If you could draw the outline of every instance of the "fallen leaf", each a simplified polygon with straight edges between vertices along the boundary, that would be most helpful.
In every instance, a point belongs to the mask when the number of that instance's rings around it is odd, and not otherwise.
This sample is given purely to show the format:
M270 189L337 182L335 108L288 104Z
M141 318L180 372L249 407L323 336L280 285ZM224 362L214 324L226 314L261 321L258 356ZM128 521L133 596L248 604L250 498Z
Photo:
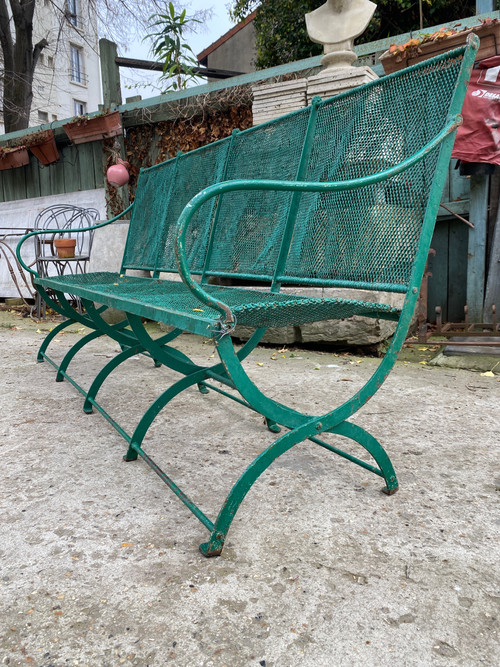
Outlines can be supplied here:
M196 312L204 312L204 310L199 308L193 308L193 311Z
M133 546L133 543L123 543L122 542L121 547L129 547Z
M492 371L489 371L479 374L484 377L495 377L495 375Z
M265 365L261 362L256 362L256 365L263 367L261 366Z

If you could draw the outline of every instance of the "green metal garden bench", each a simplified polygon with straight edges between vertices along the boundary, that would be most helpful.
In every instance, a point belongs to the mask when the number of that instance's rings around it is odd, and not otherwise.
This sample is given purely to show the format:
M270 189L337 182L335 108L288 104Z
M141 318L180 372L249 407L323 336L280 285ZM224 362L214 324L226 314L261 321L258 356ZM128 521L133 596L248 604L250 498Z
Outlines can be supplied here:
M121 272L33 278L39 293L52 308L69 318L49 334L39 350L38 361L48 360L56 367L58 380L67 379L84 395L84 411L99 410L127 441L126 462L142 457L210 531L210 539L199 547L206 556L219 555L237 509L254 482L273 461L301 441L308 440L355 463L385 479L385 492L392 494L399 488L391 461L377 439L349 419L377 391L389 373L406 336L417 299L463 101L478 42L476 37L466 46L325 101L316 98L311 106L165 162L141 171L134 203L123 213L132 212ZM389 319L397 323L388 351L368 382L343 404L322 415L303 413L265 395L249 378L241 362L256 346L267 328L355 316ZM231 489L215 521L211 521L148 456L141 444L155 417L176 395L195 384L204 392L214 390L263 415L271 431L282 433L250 465ZM153 401L130 436L96 399L101 385L115 368L136 353L143 353L182 376ZM122 351L109 361L86 391L68 374L69 363L87 343L105 334L118 342ZM402 308L358 298L320 298L281 293L282 285L338 287L404 294ZM213 339L221 361L203 367L169 344L184 331ZM92 328L57 364L47 355L48 344L66 327L75 321ZM343 436L355 441L372 456L372 463L346 453L324 439L323 433ZM236 323L255 328L255 333L240 350L234 349L231 335ZM156 340L147 333L143 317L175 327ZM102 316L107 306L126 311L125 321L110 326ZM67 293L80 297L86 312L74 312L65 297ZM257 281L259 289L234 285L234 281ZM234 286L212 285L213 279L231 279ZM150 271L150 278L128 275L130 270ZM168 272L180 275L181 281L163 277Z

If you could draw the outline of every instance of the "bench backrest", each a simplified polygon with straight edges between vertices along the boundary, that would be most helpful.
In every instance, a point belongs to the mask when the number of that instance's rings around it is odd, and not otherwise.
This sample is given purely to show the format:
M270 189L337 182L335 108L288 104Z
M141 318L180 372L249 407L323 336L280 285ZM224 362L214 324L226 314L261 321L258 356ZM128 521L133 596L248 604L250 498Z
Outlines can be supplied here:
M175 270L173 235L177 218L189 199L206 186L225 180L258 178L279 180L340 181L367 176L397 164L422 148L444 128L462 63L462 52L451 52L270 122L268 122L141 172L123 268L146 268L159 271ZM193 272L208 276L226 276L291 284L358 287L406 292L440 150L435 150L415 166L385 182L342 193L298 194L254 191L228 193L203 205L188 230L188 257Z
M141 171L138 180L122 269L137 269L153 271L176 271L173 234L175 229L175 224L183 208L195 194L207 187L222 180L229 144L227 139L203 147ZM209 221L216 202L212 202L196 218L193 222L190 237L190 259L194 270L201 270L208 241Z

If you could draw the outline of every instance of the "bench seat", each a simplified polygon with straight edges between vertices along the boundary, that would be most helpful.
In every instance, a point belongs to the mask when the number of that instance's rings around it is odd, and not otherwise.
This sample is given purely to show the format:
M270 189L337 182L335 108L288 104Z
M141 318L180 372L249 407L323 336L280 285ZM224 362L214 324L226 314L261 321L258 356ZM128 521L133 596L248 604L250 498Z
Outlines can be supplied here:
M220 313L200 303L183 282L122 275L108 271L89 274L60 276L34 280L35 283L62 293L67 293L173 326L181 326L187 330L202 335L211 336L220 320ZM345 319L354 315L397 321L401 313L401 309L384 304L344 298L316 298L245 288L214 285L205 285L203 289L213 297L229 305L238 324L259 328L297 325L328 319Z

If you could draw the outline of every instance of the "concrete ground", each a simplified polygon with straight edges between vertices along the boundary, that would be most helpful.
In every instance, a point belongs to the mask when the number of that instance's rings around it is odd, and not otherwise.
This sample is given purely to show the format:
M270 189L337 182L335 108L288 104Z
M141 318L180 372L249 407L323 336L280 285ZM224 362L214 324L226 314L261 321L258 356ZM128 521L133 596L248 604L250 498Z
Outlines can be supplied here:
M381 479L309 443L300 444L277 461L257 482L238 511L221 558L205 559L197 548L208 532L142 461L123 464L124 441L99 414L83 415L81 395L67 382L58 385L49 363L36 364L36 353L48 326L3 313L0 319L2 407L0 429L0 528L0 664L9 666L116 665L243 666L290 667L450 665L500 665L499 491L500 375L431 366L427 363L400 361L386 383L355 418L381 441L393 459L401 490L391 498L381 493ZM205 397L193 389L178 397L156 420L143 446L212 519L236 476L273 439L258 416L212 392ZM260 348L246 364L253 379L268 392L317 414L345 399L371 375L377 359L307 351ZM142 357L129 360L108 379L101 392L102 404L130 432L151 401L166 387L173 374ZM110 341L98 341L81 352L70 365L74 377L85 388L117 347ZM209 361L214 348L187 335L181 344L199 361ZM57 359L83 334L77 331L59 336L51 348Z

